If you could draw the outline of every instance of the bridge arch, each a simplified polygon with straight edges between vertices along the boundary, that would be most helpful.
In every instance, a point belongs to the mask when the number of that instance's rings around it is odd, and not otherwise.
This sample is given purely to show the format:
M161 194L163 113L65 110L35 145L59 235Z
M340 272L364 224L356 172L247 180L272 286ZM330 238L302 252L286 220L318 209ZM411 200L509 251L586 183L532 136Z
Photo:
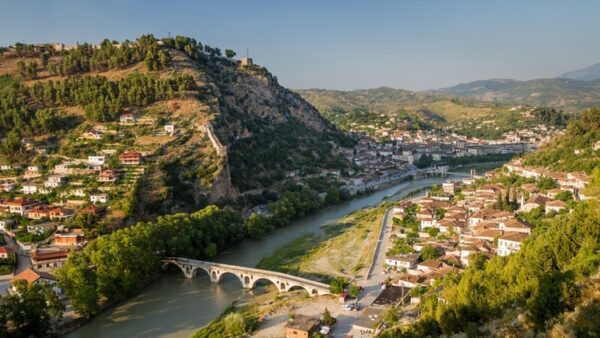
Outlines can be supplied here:
M222 281L225 276L232 276L234 277L239 281L243 288L246 288L246 281L248 276L246 276L242 273L239 273L231 271L221 271L223 272L218 272L216 273L217 277L216 282L219 283Z
M297 284L291 284L286 291L290 292L292 291L301 290L306 291L309 296L311 295L311 289L303 285Z
M211 282L218 283L222 281L225 276L230 274L240 281L244 289L252 289L261 281L266 281L276 286L279 292L285 292L300 288L304 289L310 296L329 294L329 287L328 285L299 277L277 272L239 266L174 257L166 257L162 259L164 269L169 265L177 266L184 274L186 278L192 278L198 273L199 269L204 270L209 277Z
M253 289L260 282L268 282L268 284L271 284L275 286L279 292L286 291L286 283L277 279L264 276L260 276L260 277L254 279L250 285L250 288Z

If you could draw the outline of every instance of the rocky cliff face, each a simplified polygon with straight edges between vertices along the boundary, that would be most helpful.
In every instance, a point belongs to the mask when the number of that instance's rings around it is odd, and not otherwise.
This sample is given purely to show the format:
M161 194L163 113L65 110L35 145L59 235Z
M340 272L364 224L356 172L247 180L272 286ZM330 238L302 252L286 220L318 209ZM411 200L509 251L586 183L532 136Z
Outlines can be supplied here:
M227 166L224 167L223 179L230 173L231 187L225 188L222 181L218 193L212 194L211 198L234 198L237 194L248 190L269 188L276 190L283 179L286 171L299 170L309 167L336 168L345 167L347 163L332 154L333 149L348 141L347 137L321 116L317 110L299 95L279 85L276 78L265 69L256 65L243 67L237 62L221 57L203 59L195 65L203 75L209 93L201 97L204 102L212 102L212 107L215 111L213 124L216 135L227 151Z
M279 85L276 78L263 68L258 66L241 67L239 62L222 57L205 55L195 60L176 50L169 50L173 60L173 70L194 76L198 89L186 98L197 102L187 110L180 113L194 124L194 134L200 134L203 141L197 144L190 141L175 147L165 149L163 164L157 167L154 175L145 175L149 183L154 176L155 183L142 185L140 196L152 196L152 199L140 198L140 207L147 211L149 205L163 212L173 212L197 208L209 202L237 200L241 193L250 190L279 189L287 171L296 171L308 167L340 168L347 165L343 160L333 155L332 150L348 139L320 115L318 111L297 94ZM197 172L208 165L213 169L210 181L200 182L194 178ZM168 193L152 194L149 190L167 186ZM208 158L212 163L206 164Z

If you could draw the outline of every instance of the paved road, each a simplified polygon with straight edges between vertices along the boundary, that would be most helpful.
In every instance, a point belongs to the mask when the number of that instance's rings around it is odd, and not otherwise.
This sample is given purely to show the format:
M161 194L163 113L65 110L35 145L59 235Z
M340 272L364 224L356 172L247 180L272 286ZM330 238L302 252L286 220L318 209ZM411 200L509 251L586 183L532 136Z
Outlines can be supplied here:
M379 239L374 253L375 257L374 263L368 274L367 278L360 283L365 289L358 302L364 308L372 303L382 291L381 284L385 282L389 275L385 273L385 264L386 252L390 242L393 221L392 208L387 210L382 223L382 228L381 235ZM353 335L353 337L363 337L370 336L370 334L361 334L359 330L352 329L352 325L361 312L351 311L348 315L340 319L336 325L333 333L334 337L345 337L348 335ZM423 196L416 196L407 200L414 202Z
M29 253L23 252L20 250L17 244L14 239L9 236L4 236L7 242L7 246L11 248L16 254L17 262L17 266L15 271L15 275L21 272L32 265L31 260Z
M382 291L381 284L387 279L388 275L384 273L385 259L385 254L389 243L392 230L392 210L388 208L382 222L382 229L380 238L378 240L374 255L375 259L372 268L368 273L368 277L360 283L364 290L358 302L363 308L371 304ZM334 337L345 337L348 335L353 335L353 337L370 336L361 334L359 330L352 329L352 326L358 316L360 315L361 311L350 311L344 316L339 318L335 326L333 334Z

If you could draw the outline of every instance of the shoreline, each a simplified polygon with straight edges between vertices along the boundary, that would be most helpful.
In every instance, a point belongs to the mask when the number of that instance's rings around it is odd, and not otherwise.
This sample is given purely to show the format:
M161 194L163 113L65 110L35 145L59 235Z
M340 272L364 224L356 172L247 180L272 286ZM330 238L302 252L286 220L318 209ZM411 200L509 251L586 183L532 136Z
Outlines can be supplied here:
M86 319L77 318L65 324L63 324L69 328L65 329L61 326L57 327L57 335L63 336L77 330L94 320L99 315L132 299L134 297L126 297L117 301L113 302L108 306L102 308L100 312L92 318ZM412 182L423 178L414 179L405 177L401 177L399 178L378 184L376 189L371 187L371 190L364 194L355 196L359 197L372 194L398 184L406 182ZM428 189L430 185L429 186L416 188L400 199L401 200L408 198ZM140 292L138 295L151 286L156 281L161 278L162 278L163 274L159 272L155 278L148 282ZM295 222L301 220L330 208L334 208L338 205L332 205L318 210L318 211L310 215L306 215L301 218L293 221ZM397 193L393 193L390 195L383 196L379 202L369 206L372 207L384 202L395 195ZM232 251L239 247L241 243L220 253L215 258ZM301 236L297 236L289 239L286 243L292 241ZM254 240L246 239L242 242L254 242ZM355 210L347 214L347 215L364 208L364 207ZM208 326L210 322L198 328L198 330L203 327ZM475 166L481 166L487 163L482 163L480 164L475 164ZM284 227L280 229L276 229L273 233L286 228ZM435 174L427 177L434 177L439 175ZM220 317L216 317L211 322L218 319ZM353 198L348 201L356 200Z

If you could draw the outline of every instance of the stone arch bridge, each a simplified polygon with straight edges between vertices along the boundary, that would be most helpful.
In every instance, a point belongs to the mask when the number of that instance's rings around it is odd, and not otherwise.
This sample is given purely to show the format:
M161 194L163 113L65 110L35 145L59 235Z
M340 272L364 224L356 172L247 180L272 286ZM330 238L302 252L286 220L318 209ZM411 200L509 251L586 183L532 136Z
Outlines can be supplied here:
M210 278L210 282L217 283L221 282L224 275L229 274L233 275L238 278L245 289L251 289L255 287L258 281L263 280L269 281L275 285L279 292L286 292L296 287L304 288L308 292L311 297L313 296L330 294L329 285L303 278L282 273L265 270L226 264L174 257L166 257L162 259L164 269L169 263L180 268L184 274L186 278L193 278L199 269L206 271Z

